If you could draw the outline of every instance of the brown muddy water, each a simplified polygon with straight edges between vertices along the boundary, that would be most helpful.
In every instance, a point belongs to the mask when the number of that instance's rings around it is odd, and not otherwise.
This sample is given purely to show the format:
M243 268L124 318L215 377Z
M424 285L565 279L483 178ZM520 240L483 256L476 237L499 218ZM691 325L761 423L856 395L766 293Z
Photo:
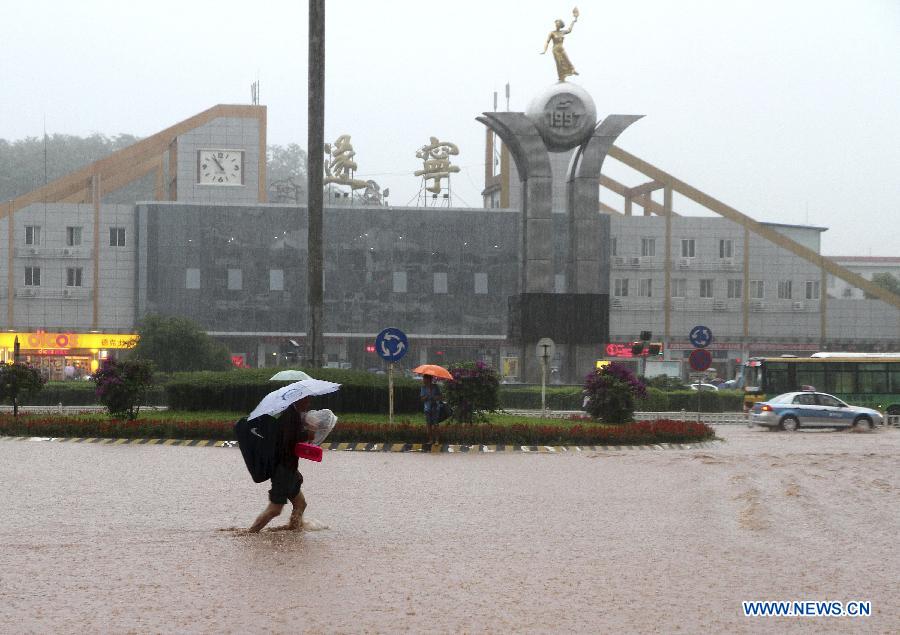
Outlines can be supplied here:
M0 440L0 631L14 633L164 633L625 632L899 632L900 621L900 429L881 429L869 434L804 432L789 434L732 426L718 428L724 443L697 450L631 450L558 455L516 454L410 454L327 452L321 464L302 462L311 531L239 535L227 528L248 525L265 505L267 484L253 485L236 449L88 444ZM741 600L871 600L872 617L744 618Z

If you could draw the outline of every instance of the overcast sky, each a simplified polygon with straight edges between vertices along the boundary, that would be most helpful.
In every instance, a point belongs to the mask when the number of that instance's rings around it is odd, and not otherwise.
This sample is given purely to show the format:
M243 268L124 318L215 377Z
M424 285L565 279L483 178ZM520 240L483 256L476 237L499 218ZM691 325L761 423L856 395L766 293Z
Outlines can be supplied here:
M900 256L900 1L896 0L636 0L629 2L581 1L579 21L564 46L580 75L574 79L592 94L600 114L631 113L647 115L620 136L619 146L759 220L829 227L823 238L824 254ZM306 2L228 0L131 2L88 0L73 2L0 0L5 25L0 63L0 137L9 140L41 135L45 116L48 133L149 135L218 103L250 103L250 82L260 79L262 103L268 106L268 143L306 145L307 6ZM557 80L552 55L538 55L556 17L570 22L573 3L547 0L456 0L452 2L332 0L326 2L326 142L350 133L362 176L390 188L392 205L404 205L419 191L417 150L433 135L459 144L461 173L453 178L453 192L470 206L481 206L485 129L474 117L493 108L493 91L500 92L500 110L505 109L504 84L511 83L510 110L524 110L531 97ZM610 159L603 170L633 186L642 180ZM621 199L604 195L604 200L621 209Z

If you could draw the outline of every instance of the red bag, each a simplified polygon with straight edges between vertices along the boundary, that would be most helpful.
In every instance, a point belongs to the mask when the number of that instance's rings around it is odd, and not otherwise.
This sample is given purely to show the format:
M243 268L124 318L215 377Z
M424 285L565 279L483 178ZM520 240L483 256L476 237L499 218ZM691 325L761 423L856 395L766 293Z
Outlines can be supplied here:
M295 455L301 458L313 461L320 462L322 461L323 451L321 447L312 444L301 442L296 444L294 449Z

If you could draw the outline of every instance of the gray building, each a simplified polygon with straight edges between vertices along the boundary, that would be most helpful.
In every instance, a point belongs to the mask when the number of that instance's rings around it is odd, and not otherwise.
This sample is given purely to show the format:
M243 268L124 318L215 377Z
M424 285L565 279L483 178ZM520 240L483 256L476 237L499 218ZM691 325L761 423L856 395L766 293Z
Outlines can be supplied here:
M238 361L257 367L301 360L306 332L306 208L265 203L265 107L217 106L1 207L9 222L0 224L0 293L8 310L1 312L0 358L11 359L14 337L25 343L22 353L58 372L69 363L95 364L112 349L128 346L128 338L144 314L162 313L189 317L226 343ZM691 191L686 185L643 163L655 181L629 188L603 176L598 187L598 210L611 238L596 248L609 255L599 293L609 292L608 341L595 341L596 359L616 357L644 330L662 343L665 359L682 361L690 348L686 333L698 323L713 329L716 367L729 374L739 359L756 354L805 354L822 349L900 350L900 310L888 300L829 297L832 277L870 291L867 282L820 256L819 238L823 228L757 223L718 203L721 218L676 215L671 196ZM357 368L382 367L371 346L382 327L397 326L409 334L413 347L402 365L481 358L513 378L519 375L522 351L509 319L509 298L520 294L520 217L517 178L507 152L488 134L484 209L340 205L325 208L325 346L329 364ZM567 294L569 227L564 210L566 153L551 154L552 182L552 294ZM126 205L104 204L103 193L148 174L156 177L156 200ZM626 197L621 212L600 201L600 185ZM550 364L565 367L565 345ZM630 155L613 147L610 157L626 161ZM669 188L661 203L653 191ZM632 206L644 208L645 216L632 215Z

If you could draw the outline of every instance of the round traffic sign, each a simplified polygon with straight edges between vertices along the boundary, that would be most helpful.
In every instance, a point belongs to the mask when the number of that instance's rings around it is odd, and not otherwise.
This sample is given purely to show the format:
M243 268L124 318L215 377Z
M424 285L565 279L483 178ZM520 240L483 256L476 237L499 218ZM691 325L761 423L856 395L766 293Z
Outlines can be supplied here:
M375 339L375 348L378 355L387 362L395 362L401 359L405 355L408 350L409 346L407 337L405 333L399 329L394 327L389 327L382 330Z
M692 351L689 357L689 364L692 369L699 372L707 370L711 366L712 360L712 355L708 350L699 348Z
M691 344L698 348L703 348L712 343L713 339L712 331L708 327L701 325L696 325L690 332L689 337Z

